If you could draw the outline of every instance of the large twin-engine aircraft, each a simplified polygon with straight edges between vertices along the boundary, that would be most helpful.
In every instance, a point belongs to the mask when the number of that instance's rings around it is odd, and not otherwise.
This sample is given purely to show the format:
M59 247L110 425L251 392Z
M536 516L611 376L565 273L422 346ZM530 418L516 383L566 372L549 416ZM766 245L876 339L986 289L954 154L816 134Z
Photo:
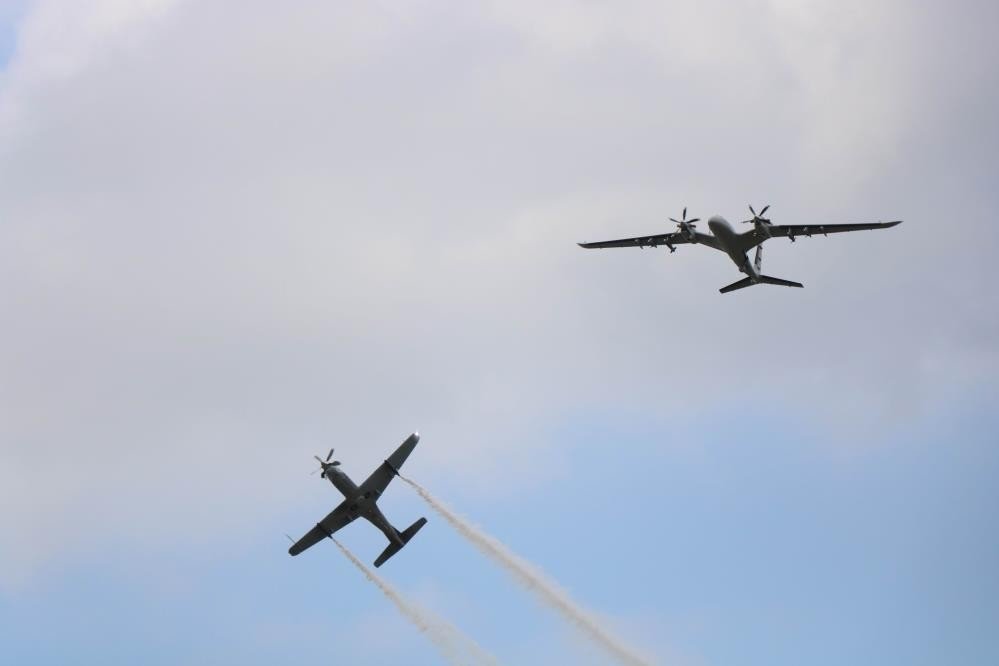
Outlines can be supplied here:
M697 232L695 224L700 218L686 219L687 208L683 209L681 220L669 219L677 225L677 231L670 233L591 243L578 243L581 247L589 249L621 247L652 247L665 246L673 253L676 245L687 244L700 244L725 252L746 277L720 289L721 294L757 284L768 284L792 287L804 287L800 283L761 274L762 254L762 243L770 238L787 237L793 242L799 236L827 235L831 233L888 228L898 225L901 221L849 224L773 225L769 219L763 217L769 208L768 204L758 213L749 205L753 217L743 222L754 225L752 229L740 234L721 216L712 216L707 223L713 235ZM750 262L747 252L755 246L756 250L754 261Z
M330 537L336 532L359 517L363 517L384 533L390 543L374 562L374 567L379 567L403 547L422 527L427 521L422 517L401 533L393 526L377 507L377 501L419 441L419 434L413 433L359 487L339 468L340 461L329 461L333 453L333 448L324 460L315 455L320 465L321 477L327 479L346 497L337 507L290 547L289 552L292 556L297 555L325 538Z

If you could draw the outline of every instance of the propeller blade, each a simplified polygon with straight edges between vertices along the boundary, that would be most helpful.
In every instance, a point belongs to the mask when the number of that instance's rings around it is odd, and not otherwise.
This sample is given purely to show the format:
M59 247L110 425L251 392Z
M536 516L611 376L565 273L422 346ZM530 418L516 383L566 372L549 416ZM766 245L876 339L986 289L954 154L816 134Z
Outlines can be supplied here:
M669 218L670 221L676 223L676 224L680 224L680 221L677 220L673 218Z
M331 448L326 458L327 463L328 462L332 456L335 449Z
M687 221L687 223L692 225L693 224L700 221L700 218L694 218L692 219Z
M769 205L764 206L764 208L760 211L759 216L761 217L766 213L770 206Z
M682 213L682 219L685 220L686 220L687 209L688 208L684 207Z

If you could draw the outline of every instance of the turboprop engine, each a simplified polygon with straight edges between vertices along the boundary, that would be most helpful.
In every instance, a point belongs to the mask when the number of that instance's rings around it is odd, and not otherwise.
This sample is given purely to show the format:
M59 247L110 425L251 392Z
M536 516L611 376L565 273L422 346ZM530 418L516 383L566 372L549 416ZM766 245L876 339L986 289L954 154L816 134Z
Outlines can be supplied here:
M695 225L699 220L699 218L695 218L688 220L686 219L687 209L685 206L682 212L681 220L677 220L674 218L669 218L671 222L674 222L677 226L679 232L683 235L692 243L697 243ZM670 248L672 252L674 250Z
M748 205L749 209L753 216L751 219L743 221L743 223L751 223L755 225L756 230L766 238L772 238L771 233L769 228L772 224L770 219L762 217L769 208L769 205L764 206L758 214L751 205Z

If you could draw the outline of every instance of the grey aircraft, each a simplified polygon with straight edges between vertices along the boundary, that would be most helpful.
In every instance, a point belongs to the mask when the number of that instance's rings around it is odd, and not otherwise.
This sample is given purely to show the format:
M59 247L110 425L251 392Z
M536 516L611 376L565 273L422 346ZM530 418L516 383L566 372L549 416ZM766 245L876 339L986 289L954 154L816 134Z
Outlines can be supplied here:
M393 527L377 506L377 501L393 478L399 474L399 469L415 447L419 439L418 433L413 433L358 487L339 467L340 461L331 460L333 448L324 460L315 455L320 465L321 477L329 480L345 497L339 505L289 548L289 554L295 556L336 532L359 517L363 517L384 533L389 541L388 545L375 561L374 566L379 567L408 543L427 521L423 516L402 532Z
M793 242L799 236L827 235L831 233L888 228L898 225L901 221L847 224L775 225L768 219L763 217L769 208L768 204L758 213L749 205L753 217L743 223L754 225L752 229L740 234L721 216L712 216L707 223L713 235L697 232L695 225L700 218L686 220L687 208L683 209L681 220L669 219L677 225L677 230L670 233L591 243L578 243L581 247L589 249L623 247L657 247L663 244L673 253L677 244L700 244L726 253L746 277L720 289L721 294L758 284L768 284L792 287L804 287L800 283L761 274L762 256L762 243L771 238L786 237ZM756 251L754 261L750 262L747 252L755 247Z

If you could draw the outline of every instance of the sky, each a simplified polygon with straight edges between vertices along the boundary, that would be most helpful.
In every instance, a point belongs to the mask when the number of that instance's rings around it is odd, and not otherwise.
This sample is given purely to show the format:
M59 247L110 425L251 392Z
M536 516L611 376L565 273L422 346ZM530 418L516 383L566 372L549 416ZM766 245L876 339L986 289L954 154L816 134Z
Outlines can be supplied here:
M290 559L284 534L301 535L341 499L310 471L332 445L346 472L361 480L413 430L423 435L406 473L552 577L625 641L665 664L999 663L999 414L999 304L991 261L998 248L999 54L993 37L999 6L988 2L529 2L228 2L221 0L0 0L0 487L0 662L33 664L440 663L434 648L328 543ZM380 503L399 528L425 514L431 522L379 573L408 597L454 623L505 664L614 663L465 543L404 484L395 482ZM741 277L724 255L697 248L583 251L575 243L668 231L684 205L692 216L746 220L750 203L786 225L904 219L896 229L765 244L765 272L806 284L804 290L759 287L719 296L717 289ZM337 536L366 563L382 552L384 536L357 523Z

